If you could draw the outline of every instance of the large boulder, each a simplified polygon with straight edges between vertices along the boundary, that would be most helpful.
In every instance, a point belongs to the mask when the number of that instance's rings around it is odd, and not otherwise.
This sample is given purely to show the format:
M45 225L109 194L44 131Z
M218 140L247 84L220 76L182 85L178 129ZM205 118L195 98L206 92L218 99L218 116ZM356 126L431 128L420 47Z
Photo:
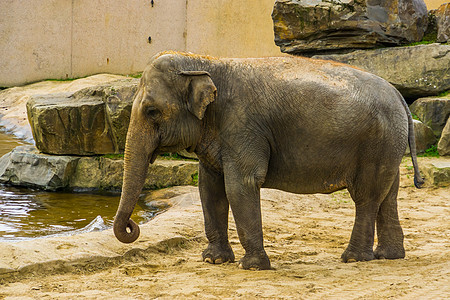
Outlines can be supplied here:
M68 155L86 155L116 153L123 151L125 144L125 139L130 117L133 96L137 88L138 81L134 79L122 79L111 83L84 88L74 93L35 95L27 102L27 112L36 146L39 150L47 154Z
M96 98L84 98L78 99L69 95L62 94L58 95L45 95L34 97L27 104L29 120L37 149L47 154L70 155L87 155L113 153L118 152L118 148L112 132L112 127L108 119L104 102Z
M79 157L42 155L32 146L19 146L9 153L0 158L0 183L4 183L17 186L22 186L45 189L53 191L68 186L72 175L75 171Z
M437 186L441 187L445 187L450 185L450 158L441 158L437 159L433 158L425 159L419 161L421 171L422 171L426 180L426 184L429 185Z
M382 45L394 46L418 41L422 39L427 26L428 15L426 6L423 0L378 0L374 1L338 0L277 0L274 6L272 17L274 25L275 43L280 47L282 52L293 54L297 53L360 48L371 48Z
M109 74L99 74L83 78L78 79L71 81L57 81L51 80L39 82L28 85L0 90L0 127L4 127L8 133L11 133L31 143L33 142L33 138L30 126L27 117L26 103L35 95L50 94L59 94L63 93L72 94L85 88L100 85L105 85L116 81L120 79L126 79L127 77Z
M79 191L102 190L121 190L123 174L123 159L117 159L100 156L94 157L59 156L42 154L34 146L20 146L0 158L0 183L37 188L48 190L72 190ZM154 164L150 165L144 188L149 189L155 189L173 186L194 184L198 173L198 162L190 161L157 159Z
M450 115L450 95L444 97L433 97L421 98L415 101L410 107L411 112L416 115L426 125L430 127L433 131L436 137L440 137Z
M313 56L313 58L332 60L352 65L361 68L377 75L385 79L395 86L402 94L405 98L415 98L436 95L445 91L450 90L450 45L443 45L435 43L435 44L413 46L409 47L399 47L370 50L365 51L361 50L346 54L322 55Z
M424 152L432 146L436 144L437 140L433 132L430 127L427 126L420 121L418 120L413 120L416 145L416 149L417 153L422 153Z
M437 41L440 42L450 42L450 2L442 5L437 9L434 13L436 17L437 31Z
M450 118L448 118L445 126L442 132L441 137L438 144L437 148L439 155L446 156L450 156Z
M123 159L113 159L105 157L100 157L96 158L90 157L82 157L78 162L76 169L69 183L69 188L79 191L84 189L91 190L120 190L122 185L123 175ZM144 189L158 189L171 186L188 185L193 184L195 174L198 173L198 163L193 161L157 159L154 163L149 166L144 186Z

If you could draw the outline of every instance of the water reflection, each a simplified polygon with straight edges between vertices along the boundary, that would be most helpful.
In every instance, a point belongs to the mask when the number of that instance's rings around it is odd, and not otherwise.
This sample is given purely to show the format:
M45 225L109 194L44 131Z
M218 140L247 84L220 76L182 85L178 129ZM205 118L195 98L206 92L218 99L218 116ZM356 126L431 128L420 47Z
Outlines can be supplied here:
M0 126L0 157L9 152L16 147L22 145L29 144L25 142L24 142L17 138L11 135L5 134L7 133L2 132L2 128Z
M111 193L86 194L76 193L48 192L10 187L0 185L0 241L14 241L59 234L73 234L97 230L102 230L112 226L114 216L120 199L120 195ZM151 207L147 206L144 201L139 201L133 214L132 218L139 223L144 223L151 219L157 211Z

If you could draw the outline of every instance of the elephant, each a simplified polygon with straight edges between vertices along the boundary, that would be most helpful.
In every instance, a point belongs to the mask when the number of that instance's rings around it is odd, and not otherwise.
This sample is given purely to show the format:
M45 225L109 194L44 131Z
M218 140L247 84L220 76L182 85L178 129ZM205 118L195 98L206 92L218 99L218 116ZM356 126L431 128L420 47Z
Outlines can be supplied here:
M115 236L123 243L131 243L139 237L139 227L130 217L142 190L149 164L154 162L158 154L186 149L199 157L199 178L198 183L208 247L202 253L203 261L214 264L236 261L228 239L228 220L230 208L235 221L239 240L245 252L238 265L242 269L271 269L270 259L264 250L260 198L260 188L271 188L299 194L330 193L346 188L355 204L356 214L349 243L341 257L343 262L366 261L378 258L393 259L404 258L403 234L397 211L397 195L399 187L399 166L408 143L414 169L414 184L419 189L424 182L418 167L412 117L404 98L393 86L383 79L358 68L335 62L299 57L246 58L216 58L189 53L166 51L153 56L143 72L133 103L124 156L124 174L122 192L113 227ZM377 246L374 251L375 224L378 240Z

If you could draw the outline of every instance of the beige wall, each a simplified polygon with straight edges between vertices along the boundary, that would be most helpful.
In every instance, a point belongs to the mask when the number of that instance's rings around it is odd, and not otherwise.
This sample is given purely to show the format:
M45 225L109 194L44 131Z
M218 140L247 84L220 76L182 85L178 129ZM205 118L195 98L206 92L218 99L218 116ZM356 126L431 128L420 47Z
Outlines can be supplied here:
M193 52L200 53L204 53L215 56L226 57L254 57L282 55L279 47L275 45L274 41L273 24L271 16L273 5L276 0L248 0L244 1L234 0L190 0L187 12L187 50Z
M156 5L152 8L149 1L135 0L120 1L116 0L75 0L73 7L72 68L71 77L77 77L102 72L121 74L130 74L142 71L151 56L156 53L163 50L184 50L185 46L184 35L186 19L186 8L185 1L173 0L156 1ZM149 35L153 39L149 45L148 41Z
M441 5L445 3L450 2L450 0L425 0L426 5L429 10L432 9L436 9Z
M60 79L78 77L99 73L131 74L142 70L152 55L163 50L185 50L186 0L155 0L155 6L151 7L151 0L36 0L32 1L20 0L0 0L0 86L12 86L45 79ZM152 36L152 42L148 43L148 36Z
M71 29L71 10L66 1L56 0L23 1L7 0L0 0L0 86L6 86L39 80L45 78L64 78L70 71L70 67L71 39L70 35Z
M247 1L233 0L154 0L154 8L149 0L37 0L33 1L19 0L0 0L0 86L12 86L50 78L59 79L78 77L105 72L119 74L131 74L142 71L150 57L157 52L164 50L188 51L217 56L263 56L282 55L278 47L274 45L271 13L274 0L253 0ZM152 37L152 42L148 43L148 36Z
M274 43L273 28L271 16L274 0L155 0L152 8L150 0L0 0L0 86L13 86L50 78L59 79L78 77L105 72L119 74L131 74L142 71L151 55L163 50L179 50L224 57L246 57L283 55ZM428 8L435 8L447 1L427 0ZM152 42L148 43L148 36L152 37Z

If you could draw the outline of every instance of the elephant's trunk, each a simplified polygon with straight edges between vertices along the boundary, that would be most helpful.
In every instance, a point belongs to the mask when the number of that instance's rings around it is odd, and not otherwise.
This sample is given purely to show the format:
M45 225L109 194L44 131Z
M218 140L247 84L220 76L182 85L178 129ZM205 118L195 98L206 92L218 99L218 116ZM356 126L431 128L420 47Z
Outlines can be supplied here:
M146 178L149 162L154 159L154 152L158 144L156 132L153 130L149 131L148 128L142 128L142 122L140 127L136 122L131 122L127 136L124 160L124 173L122 191L120 202L114 221L114 233L117 239L124 243L133 243L139 236L140 231L138 225L133 221L130 218L141 193Z

